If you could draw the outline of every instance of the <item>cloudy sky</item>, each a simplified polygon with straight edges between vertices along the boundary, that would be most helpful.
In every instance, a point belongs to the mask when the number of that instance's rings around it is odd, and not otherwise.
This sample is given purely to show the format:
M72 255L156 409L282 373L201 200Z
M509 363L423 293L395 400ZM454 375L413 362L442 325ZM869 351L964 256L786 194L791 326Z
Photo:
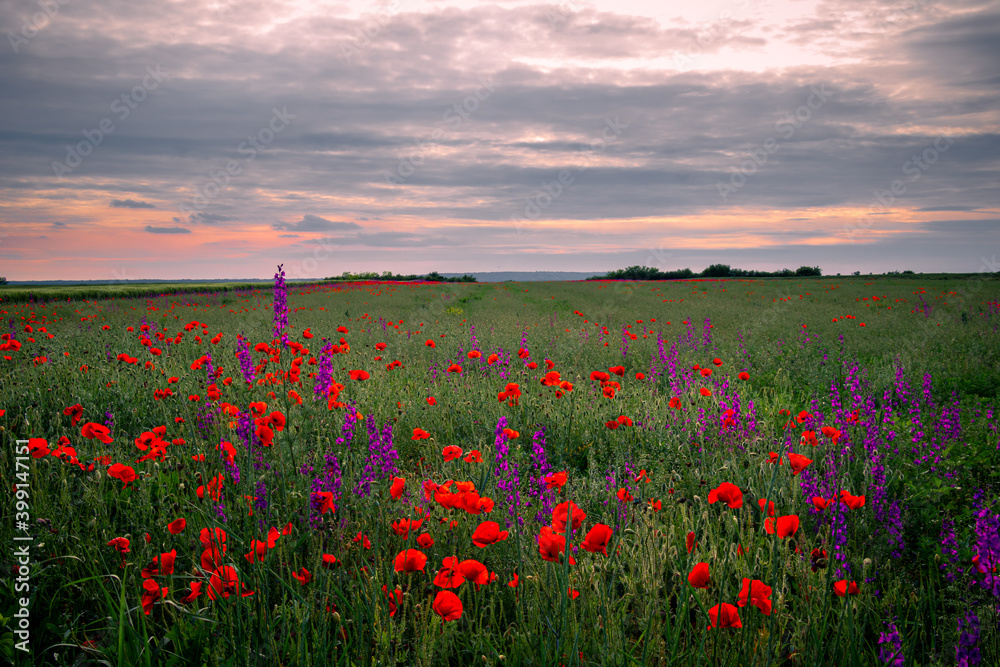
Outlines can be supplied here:
M292 278L320 278L348 271L604 271L635 264L699 270L712 263L770 270L818 264L825 273L898 270L971 272L1000 269L1000 2L969 0L566 0L560 4L527 1L407 0L386 3L313 0L219 0L143 3L121 0L15 0L0 4L0 119L0 274L12 279L265 278L282 262Z

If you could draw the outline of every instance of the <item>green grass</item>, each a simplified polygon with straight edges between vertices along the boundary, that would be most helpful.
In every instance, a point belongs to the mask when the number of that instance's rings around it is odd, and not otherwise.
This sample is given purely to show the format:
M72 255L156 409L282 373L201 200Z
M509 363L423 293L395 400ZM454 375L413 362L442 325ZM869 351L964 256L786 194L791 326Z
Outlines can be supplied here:
M995 500L999 366L997 282L966 280L925 282L913 277L650 282L290 286L289 335L309 352L282 351L256 378L272 372L275 382L247 386L236 357L238 334L251 345L274 342L270 290L12 304L4 287L0 311L22 348L0 353L1 468L7 481L17 472L15 439L44 438L54 450L66 436L84 467L105 456L134 468L138 478L125 489L104 464L85 470L50 455L28 461L31 549L31 655L15 651L13 577L2 583L0 649L11 659L40 664L176 665L878 665L880 633L894 620L909 665L953 665L959 618L970 608L978 609L984 665L1000 661L996 600L968 572L976 550L976 489ZM532 486L533 436L542 432L551 472L567 470L566 487L547 492L550 503L573 500L588 516L572 539L576 565L539 556L538 485ZM194 582L207 589L212 567L203 567L201 529L222 528L228 535L222 564L234 566L253 596L181 601ZM461 619L445 622L432 609L443 558L480 559L497 580L478 587L470 581L453 590L464 604ZM233 418L213 411L224 402L246 413L252 401L287 418L262 459L271 467L257 469ZM480 495L496 502L492 512L477 515L424 500L423 481L471 481ZM759 579L772 588L769 616L750 606L738 607L742 628L709 628L708 609L737 601L743 578ZM837 506L817 514L802 484L866 496L866 505L842 514L845 540L838 553L828 518ZM389 493L392 476L376 461L367 496L355 492L373 453L368 430L390 432L406 495L395 501ZM342 336L351 350L330 357L344 409L313 400L323 337L337 344ZM335 511L310 521L313 478L323 476L328 455L342 470ZM534 506L512 507L497 458L497 420L504 419L518 434L503 461L518 465L520 499ZM141 571L155 556L176 550L173 574L152 576L169 593L144 615ZM774 501L778 515L798 515L800 527L789 539L765 532L756 498ZM136 462L144 454L133 441L157 426L165 426L168 446L162 459ZM815 426L817 448L798 445L802 428L778 412L807 410L823 418ZM509 524L509 537L483 549L472 545L472 533L482 520ZM943 569L939 534L944 519L954 522L959 563ZM418 549L428 557L424 572L394 572L394 556L406 548ZM222 369L218 402L207 399L207 372L191 363L211 351L213 365ZM607 556L580 547L596 522L613 528ZM744 490L744 505L708 504L708 493L725 481ZM797 476L767 461L791 448L814 462ZM251 541L292 523L260 563L250 563ZM623 366L613 399L603 396L591 372ZM111 444L85 438L80 426L112 419ZM403 540L391 525L425 508L425 523ZM222 510L196 488L223 474ZM574 385L557 398L557 387L542 386L548 358L562 379ZM687 574L699 562L710 563L711 585L694 589ZM442 449L480 450L483 462L443 461ZM234 443L239 482L220 461L220 440ZM845 599L832 593L836 579L857 580L861 592ZM0 538L13 545L15 509L4 509ZM263 482L268 506L249 515L250 497ZM886 516L891 501L898 503L900 548ZM184 332L184 324L200 324L170 346L152 334ZM509 382L522 392L516 406L497 399ZM158 357L140 343L140 324L150 322L151 346L163 351ZM829 567L812 570L810 551L828 550ZM365 415L344 443L345 419L353 410ZM392 617L384 591L399 588L403 600ZM83 405L83 420L73 428L63 409ZM131 550L123 559L106 543L129 538ZM843 433L836 447L819 426L833 425ZM736 425L723 426L726 409L739 406ZM301 385L286 374L301 356ZM177 536L166 525L184 517L188 527ZM306 568L313 578L303 586L292 575ZM370 380L351 381L348 371L367 370ZM428 532L435 544L417 546L417 534ZM606 427L622 414L635 426ZM158 400L153 391L170 387L176 395ZM698 545L689 553L684 539L694 531ZM430 439L413 440L414 428L430 432ZM122 352L139 360L134 365L115 357ZM621 502L617 492L626 488L633 501ZM368 535L372 549L352 539ZM693 366L714 369L706 379Z

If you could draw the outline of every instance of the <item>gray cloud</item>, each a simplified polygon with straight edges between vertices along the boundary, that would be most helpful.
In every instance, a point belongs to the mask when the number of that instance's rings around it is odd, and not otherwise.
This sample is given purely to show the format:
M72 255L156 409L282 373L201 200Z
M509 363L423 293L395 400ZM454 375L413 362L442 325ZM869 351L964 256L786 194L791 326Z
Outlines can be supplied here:
M110 207L117 208L144 209L155 209L156 207L152 204L142 201L138 201L130 199L119 200L118 198L110 202Z
M327 231L350 230L361 229L361 226L353 222L335 221L328 220L311 214L306 214L301 221L292 223L279 222L274 224L273 228L277 230L284 230L300 232L314 232Z
M164 227L146 226L144 231L156 234L186 234L191 233L191 230L181 227Z

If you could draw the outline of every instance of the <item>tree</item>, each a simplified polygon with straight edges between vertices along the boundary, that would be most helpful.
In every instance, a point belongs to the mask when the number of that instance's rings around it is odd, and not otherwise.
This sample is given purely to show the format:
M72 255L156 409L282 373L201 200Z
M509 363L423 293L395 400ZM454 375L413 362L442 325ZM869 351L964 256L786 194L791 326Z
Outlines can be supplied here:
M801 266L795 272L796 276L815 276L817 277L822 275L821 267L813 267Z
M730 265L722 264L713 264L705 269L702 273L702 276L707 277L727 277L731 274L731 269Z

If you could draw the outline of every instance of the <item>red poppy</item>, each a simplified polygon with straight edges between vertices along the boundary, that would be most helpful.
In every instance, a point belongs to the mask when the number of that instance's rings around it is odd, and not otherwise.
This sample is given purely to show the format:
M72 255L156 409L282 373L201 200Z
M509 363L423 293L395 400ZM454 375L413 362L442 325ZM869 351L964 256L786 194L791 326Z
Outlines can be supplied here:
M733 605L726 603L720 603L709 609L709 614L711 622L711 628L720 627L724 627L742 628L742 624L738 614L738 609Z
M370 374L366 371L362 370L350 370L349 373L351 379L357 381L361 381L366 380L370 378Z
M185 529L186 525L186 518L180 518L168 524L168 530L170 533L175 535L181 533Z
M860 592L856 582L852 581L848 584L847 580L841 580L834 583L833 589L836 595L842 597L846 596L847 594L856 595Z
M553 532L551 528L547 527L542 527L538 537L539 553L544 560L551 562L559 562L560 556L565 552L566 540L564 536ZM569 560L570 564L575 564L575 560L571 555Z
M515 439L519 437L519 432L515 430L508 428L504 428L503 431L504 435L509 439Z
M627 488L623 487L618 490L616 494L618 499L622 502L625 503L631 502L633 498Z
M686 537L686 544L687 552L691 553L693 549L697 546L695 533L693 531L689 531Z
M303 566L299 572L292 572L292 576L299 581L300 585L304 585L311 581L312 576L310 572Z
M122 555L130 552L130 547L129 549L130 542L126 537L117 537L108 542L106 546L112 546Z
M786 515L776 519L772 518L766 518L764 523L767 534L776 534L781 538L786 538L792 536L798 530L800 521L798 515Z
M370 550L372 546L371 542L367 535L360 532L351 540L356 543L361 542L364 548Z
M675 409L681 409L681 400L677 397L672 397L668 403L669 407Z
M812 502L815 508L820 511L825 510L834 499L828 500L822 497L816 496L812 498Z
M607 558L607 546L613 533L612 529L608 526L604 524L598 523L588 532L581 546L587 551L595 553L599 552L604 554Z
M405 478L393 477L393 482L389 491L391 496L394 500L398 500L402 495L405 484Z
M630 427L633 426L633 421L629 417L622 415L617 418L617 420L621 425Z
M552 528L557 533L563 533L566 531L567 521L570 521L574 532L579 528L586 515L576 504L571 501L567 501L559 504L554 508L552 516Z
M452 363L448 368L446 372L450 373L454 372L455 373L462 373L462 367L457 364Z
M442 451L444 462L448 462L461 457L464 451L458 445L450 445L445 447Z
M443 560L443 567L438 572L433 580L433 584L442 588L456 588L465 582L465 578L458 570L459 560L455 557L445 557Z
M802 432L800 439L800 444L806 445L807 444L813 446L813 447L818 446L818 441L816 437L815 432L810 430L806 430Z
M487 364L489 365L495 363L499 358L497 354L491 354L487 359Z
M605 423L606 427L612 430L616 429L621 425L618 421L614 420L610 420Z
M506 540L508 535L508 531L500 531L498 523L493 521L484 521L477 527L472 536L473 543L478 547L483 548L498 541Z
M114 463L107 471L109 476L118 479L123 482L123 489L127 487L130 483L136 479L136 475L135 471L132 467L119 463Z
M320 491L311 493L311 499L313 508L321 515L327 512L335 512L336 510L333 500L333 492Z
M191 602L195 599L200 596L203 582L199 581L193 581L190 585L190 593L187 595L181 598L180 602L186 604Z
M209 583L208 595L210 599L214 600L218 597L228 598L230 594L241 593L244 598L255 593L248 590L241 586L237 570L231 566L220 566L213 574Z
M109 444L113 442L109 430L106 426L88 421L81 429L81 435L88 439L97 439L105 444Z
M468 355L467 355L469 359L477 359L482 357L481 352L477 350L473 350L468 352Z
M416 541L418 545L422 548L431 548L434 544L434 540L429 533L423 533L419 535Z
M730 508L735 509L742 507L743 501L743 494L737 486L728 482L724 482L718 487L710 491L708 495L708 503L713 504L718 501L725 502Z
M71 426L75 427L83 416L83 407L79 404L75 404L75 405L67 407L63 410L63 414L67 416L71 416Z
M394 569L398 572L406 572L423 571L427 559L426 555L419 551L414 549L406 549L397 554L394 561Z
M342 325L337 328L337 332L342 333L340 334L345 334L349 333L349 330L344 326Z
M610 375L607 373L599 371L593 371L590 375L590 379L594 381L599 381L604 382L610 380Z
M422 429L418 427L419 428L414 428L413 433L412 440L430 439L430 434Z
M399 536L407 540L411 529L415 531L420 528L423 522L423 519L414 520L404 518L394 521L392 524L393 531Z
M444 590L438 592L432 605L434 612L441 616L442 620L446 622L456 620L461 617L463 610L462 602L458 596L448 591Z
M398 608L402 603L403 594L401 590L395 589L390 593L386 584L382 589L387 598L389 609L389 616L393 618Z
M568 475L567 471L563 471L547 475L544 479L547 489L552 489L556 488L561 489L566 483L568 479Z
M776 463L779 465L783 465L783 460L779 456L777 452L770 451L769 456L768 463L772 464Z
M382 351L387 348L386 347L386 343L384 343L380 342L375 345L376 350L378 351Z
M463 460L468 463L479 462L483 461L482 455L480 451L474 449L467 453Z
M774 517L775 513L775 506L773 501L768 502L764 499L758 499L758 504L762 512L764 511L766 502L768 506L767 509L767 516Z
M519 584L519 575L515 572L512 576L513 578L507 585L512 588L517 588Z
M700 373L703 377L707 377L711 376L712 372L712 370L708 368L702 368L701 370L700 368Z
M435 341L431 340L433 339L428 339L424 344L428 347L435 348L436 346Z
M810 464L812 463L812 460L795 453L789 453L788 458L793 471L792 475L794 476L798 474Z
M743 587L739 595L738 605L743 608L748 602L759 609L765 615L771 615L772 601L769 599L772 592L772 588L765 585L762 581L754 579L743 578Z
M485 585L489 583L491 579L489 571L484 564L474 559L468 559L458 563L456 570L467 580L478 585Z
M700 562L694 566L688 576L688 580L691 585L696 588L707 588L710 582L709 564L705 562Z
M751 378L748 373L746 372L740 372L738 376L740 380L747 381Z
M623 366L615 366L610 368L609 367L609 372L618 376L623 377L625 370Z
M705 397L710 397L712 394L711 390L707 388L704 387L700 389L700 391L701 395Z
M322 554L322 564L324 568L329 568L336 564L338 560L335 555L327 554Z
M429 406L434 406L437 404L436 399L433 397L428 397L426 400Z
M803 410L797 415L796 420L799 424L804 423L808 419L814 418L813 415L807 411Z
M845 490L841 490L841 502L849 508L853 510L859 509L865 505L865 495L857 496L852 495Z
M834 445L836 445L841 435L840 431L833 427L827 426L821 427L821 433L826 437L830 439Z
M168 592L168 587L161 588L158 583L151 579L146 579L143 583L143 592L141 601L144 612L148 616L151 612L152 606L154 602L165 597Z

